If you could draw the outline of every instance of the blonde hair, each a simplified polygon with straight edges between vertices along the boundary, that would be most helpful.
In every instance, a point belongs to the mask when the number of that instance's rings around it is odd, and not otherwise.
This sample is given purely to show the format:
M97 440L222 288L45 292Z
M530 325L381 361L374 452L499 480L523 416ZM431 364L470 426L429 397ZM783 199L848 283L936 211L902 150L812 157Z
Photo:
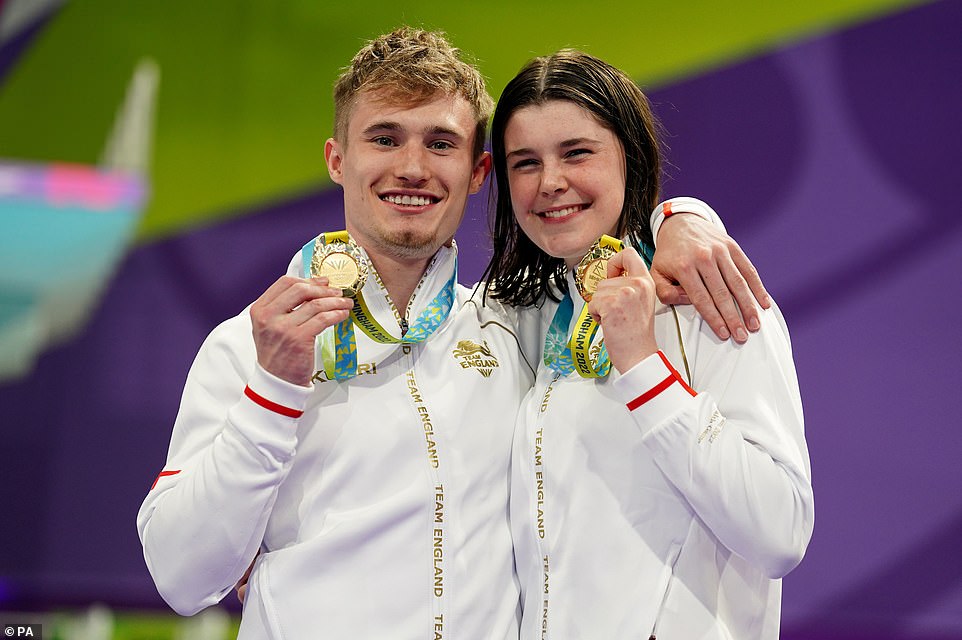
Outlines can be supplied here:
M377 92L401 105L416 105L429 100L439 92L464 98L472 107L476 121L474 148L476 158L483 152L487 123L495 105L487 92L484 79L474 65L464 60L460 50L450 44L442 32L420 30L405 26L368 42L355 56L339 77L334 86L335 120L335 138L345 142L348 124L353 106L362 92Z

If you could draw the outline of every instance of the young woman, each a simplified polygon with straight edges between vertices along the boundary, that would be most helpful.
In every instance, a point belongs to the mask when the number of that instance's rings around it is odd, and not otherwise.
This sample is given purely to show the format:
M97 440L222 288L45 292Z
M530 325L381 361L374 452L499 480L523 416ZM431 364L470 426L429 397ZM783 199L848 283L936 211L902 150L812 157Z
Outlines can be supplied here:
M667 307L657 302L645 260L652 242L649 213L657 202L660 166L656 125L645 96L625 74L588 54L567 50L531 61L504 89L492 123L492 148L497 186L494 253L486 274L492 296L515 305L539 307L545 342L536 382L521 411L514 444L510 510L517 568L523 589L522 638L777 638L779 623L781 578L801 560L813 530L813 501L800 398L787 330L777 306L761 312L761 330L744 344L718 340L692 307ZM601 236L622 239L628 247L605 264L581 260L617 244ZM602 279L587 306L576 287L579 276L591 287L591 271L601 268Z

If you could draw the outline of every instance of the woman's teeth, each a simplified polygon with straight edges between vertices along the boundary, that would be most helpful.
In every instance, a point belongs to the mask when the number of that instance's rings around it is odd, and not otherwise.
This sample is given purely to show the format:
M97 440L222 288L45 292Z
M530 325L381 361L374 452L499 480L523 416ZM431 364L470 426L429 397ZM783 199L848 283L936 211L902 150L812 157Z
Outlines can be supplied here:
M547 218L558 218L566 216L581 210L583 206L579 205L558 210L548 211L542 212L540 215Z

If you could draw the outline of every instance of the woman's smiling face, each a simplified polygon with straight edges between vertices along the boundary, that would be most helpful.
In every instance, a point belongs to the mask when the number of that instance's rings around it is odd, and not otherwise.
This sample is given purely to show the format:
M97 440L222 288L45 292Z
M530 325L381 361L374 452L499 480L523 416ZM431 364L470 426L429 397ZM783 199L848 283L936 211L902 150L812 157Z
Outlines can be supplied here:
M569 267L577 263L602 234L616 234L625 198L625 152L615 133L600 123L591 113L574 103L564 100L553 100L541 104L522 107L512 114L505 129L504 144L512 207L521 229L537 246L551 256L563 258Z

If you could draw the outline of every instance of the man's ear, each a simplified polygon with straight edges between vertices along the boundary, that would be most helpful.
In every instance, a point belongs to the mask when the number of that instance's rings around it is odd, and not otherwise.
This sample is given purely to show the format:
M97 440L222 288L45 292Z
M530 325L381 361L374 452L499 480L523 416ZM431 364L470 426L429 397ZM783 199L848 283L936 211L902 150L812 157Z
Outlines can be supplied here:
M343 154L343 149L341 144L334 138L330 138L325 141L324 150L325 159L329 174L333 182L338 184L342 184L343 176L342 172Z
M492 169L492 159L491 154L487 151L483 151L473 169L469 193L473 194L478 192Z

